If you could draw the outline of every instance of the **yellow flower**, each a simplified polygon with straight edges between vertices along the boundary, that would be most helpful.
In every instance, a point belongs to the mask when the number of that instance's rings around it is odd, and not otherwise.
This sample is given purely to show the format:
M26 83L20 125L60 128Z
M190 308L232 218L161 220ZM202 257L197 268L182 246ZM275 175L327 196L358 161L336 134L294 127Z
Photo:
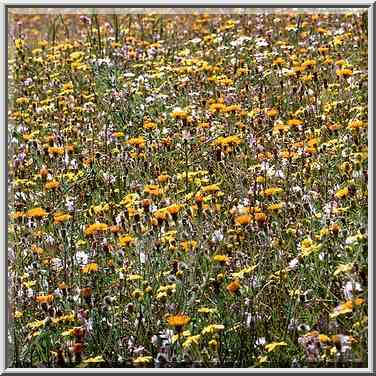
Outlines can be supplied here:
M268 211L275 212L285 207L285 203L283 202L279 202L281 203L275 203L268 206L267 209Z
M157 128L157 124L153 122L149 121L147 121L145 122L143 127L148 130Z
M259 364L261 364L267 362L268 360L267 356L258 356L256 359L256 363Z
M166 292L165 291L161 291L157 293L156 298L158 301L162 302L166 302L168 296Z
M34 243L31 248L32 248L32 252L35 254L40 255L44 253L42 252L44 252L42 248L37 246Z
M330 338L326 335L322 334L319 335L319 340L321 343L325 343L330 342Z
M76 60L80 59L85 55L84 52L80 51L75 51L77 52L72 52L70 55L70 59L72 60Z
M213 260L222 264L228 263L231 259L231 258L225 255L215 255L213 258Z
M128 276L127 281L134 281L141 280L144 278L141 275L137 274L133 274Z
M31 329L34 330L38 329L42 327L46 324L46 319L42 320L37 320L32 322L26 325Z
M310 238L306 238L300 243L301 251L301 255L305 257L309 255L313 252L320 250L321 246L320 244L315 244Z
M119 138L124 137L124 132L119 131L117 132L113 132L112 134L115 138Z
M21 39L16 39L15 41L15 45L17 49L20 49L24 47L24 41Z
M140 366L150 364L152 362L153 358L152 356L139 356L132 361L135 366Z
M216 308L200 307L202 308L197 309L198 314L199 313L208 314L213 314L218 312Z
M144 295L142 290L138 289L135 289L132 293L132 297L135 299L139 300L143 298L143 294Z
M213 334L217 333L225 329L224 325L220 324L211 324L202 329L201 333L202 335L209 334Z
M158 181L158 182L162 183L167 182L170 178L170 176L166 174L161 174L163 175L159 175L157 179Z
M200 343L199 342L201 337L200 335L196 335L194 336L190 336L183 342L182 346L184 349L189 348L194 344L196 345Z
M185 240L180 243L180 245L184 251L187 251L192 250L196 248L198 243L194 240Z
M176 204L172 204L174 205L170 205L170 206L165 208L170 214L174 214L174 215L178 213L181 210L182 206L183 205Z
M346 68L342 69L336 70L336 75L339 76L348 77L352 76L353 72L351 69Z
M158 221L158 222L162 222L168 219L168 211L163 209L158 209L160 210L155 211L153 215Z
M216 351L218 349L219 345L218 341L214 339L213 339L209 341L208 344L210 348L214 351Z
M278 195L282 193L283 191L283 189L278 187L271 187L261 192L261 196L266 197L270 197Z
M235 278L239 278L239 279L243 278L253 272L257 267L257 265L253 265L253 266L243 268L243 269L238 272L232 273L232 276Z
M188 117L188 113L185 111L179 108L177 108L171 112L171 116L175 119L182 119L182 120L187 118Z
M276 121L274 124L273 128L273 132L274 134L278 134L280 132L287 132L289 130L290 126L289 124L285 124L281 121Z
M266 348L267 352L271 352L275 349L282 346L287 346L287 343L285 342L275 342L265 345L265 350Z
M349 194L349 190L348 187L345 187L341 189L336 192L335 195L336 197L342 199L342 198L346 198Z
M316 64L316 61L312 59L311 60L307 60L302 63L301 65L304 69L308 68L307 69L313 68Z
M132 236L128 235L120 237L119 242L121 246L128 246L132 243L134 242L134 238Z
M230 135L232 136L222 137L222 136L216 139L213 143L214 145L225 146L235 146L241 144L242 142L241 138L237 135Z
M61 333L62 336L70 336L74 335L75 329L76 328L71 328L67 330L66 330Z
M89 364L94 363L99 363L104 362L103 356L98 356L94 357L91 357L84 360L83 359L83 363Z
M218 185L219 184L214 184L210 185L202 187L202 191L204 192L213 193L218 192L220 189Z
M89 263L83 267L82 270L83 273L97 272L99 269L98 264L96 263Z

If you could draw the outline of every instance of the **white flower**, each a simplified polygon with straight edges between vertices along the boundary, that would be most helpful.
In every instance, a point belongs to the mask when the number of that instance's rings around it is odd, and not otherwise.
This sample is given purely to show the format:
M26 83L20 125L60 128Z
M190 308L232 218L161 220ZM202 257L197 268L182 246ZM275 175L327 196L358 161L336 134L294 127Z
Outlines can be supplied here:
M224 236L222 230L218 230L214 231L214 233L212 237L212 241L215 242L219 242L223 240Z
M194 44L197 44L201 42L201 39L197 37L193 39L190 41L190 42Z
M298 267L299 263L299 259L297 258L293 258L295 259L291 260L288 266L289 271L290 270L294 270Z
M259 38L256 42L256 46L259 47L265 47L269 45L268 43L265 39L261 38Z
M261 346L265 344L266 342L266 341L265 337L261 337L257 339L255 343L256 345Z
M88 262L89 257L88 256L86 252L82 251L78 251L75 255L75 260L82 266L86 265Z
M130 72L128 72L124 74L124 77L129 78L131 78L135 76L135 74Z
M352 299L353 295L353 292L359 292L363 291L359 282L347 281L343 288L343 292L346 299Z

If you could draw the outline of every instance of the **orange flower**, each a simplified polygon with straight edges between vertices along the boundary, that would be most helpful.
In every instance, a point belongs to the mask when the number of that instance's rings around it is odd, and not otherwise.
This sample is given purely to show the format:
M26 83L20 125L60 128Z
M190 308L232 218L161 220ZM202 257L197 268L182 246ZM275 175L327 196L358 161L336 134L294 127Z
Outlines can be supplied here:
M72 153L70 152L74 152L75 146L76 145L70 144L68 145L66 145L65 148L66 151Z
M174 204L170 206L165 209L171 214L177 214L181 209L181 205L177 204Z
M160 183L162 183L167 182L170 178L170 176L166 174L161 174L163 175L159 175L158 178L157 178Z
M235 218L235 223L241 225L246 225L250 223L252 221L253 217L251 215L245 214L243 215L241 215Z
M196 203L201 204L203 202L204 198L204 196L198 193L197 193L194 198L196 202Z
M41 218L47 215L47 212L43 209L39 207L35 208L33 208L27 211L26 214L27 217L31 218L35 217L36 218Z
M83 288L81 289L81 293L84 298L87 298L91 296L92 294L92 288L88 287Z
M41 304L45 304L50 303L54 300L54 296L50 294L48 295L40 295L36 297L36 301Z
M127 141L127 143L128 145L135 146L139 148L144 148L145 144L145 141L143 137L142 136L140 137L132 138Z
M38 245L33 244L31 247L33 255L34 254L40 255L44 252L42 248L37 246Z
M64 148L65 147L48 147L48 153L51 154L63 155L65 153Z
M302 122L300 119L293 118L295 119L292 119L288 120L287 124L290 126L299 126L303 124L303 120Z
M68 214L60 213L54 215L54 224L61 224L59 223L65 222L72 218L72 216Z
M159 187L158 185L149 185L145 187L144 190L145 193L148 193L153 196L157 196L161 195L162 191Z
M338 235L338 234L340 230L340 225L336 223L335 223L331 225L330 225L329 229L334 235Z
M39 175L42 177L46 177L48 174L48 170L44 165L39 171Z
M256 221L260 223L265 223L267 218L265 213L256 213L255 216Z
M72 352L78 354L76 353L81 353L83 349L83 344L81 343L74 343L73 347L72 348Z
M85 235L92 235L98 232L106 231L108 229L108 225L103 223L94 223L96 224L89 225L85 230Z
M190 321L190 317L189 317L185 315L175 315L167 317L167 322L170 326L174 327L176 331L180 332L184 326L188 324Z
M167 219L168 214L167 210L159 209L161 210L157 210L154 214L154 217L159 221L157 222L162 222Z
M121 227L116 225L114 225L110 227L110 232L113 233L117 233L121 231Z
M271 118L274 118L278 116L279 112L277 109L271 108L273 109L270 109L266 110L266 115Z
M228 284L226 288L229 293L234 294L238 292L240 288L240 283L238 279L235 280Z
M23 214L21 211L17 211L15 212L10 214L10 216L12 219L16 219L21 218L24 216L24 212Z
M351 69L343 68L345 69L342 69L336 70L336 75L339 76L348 77L352 76L353 72Z

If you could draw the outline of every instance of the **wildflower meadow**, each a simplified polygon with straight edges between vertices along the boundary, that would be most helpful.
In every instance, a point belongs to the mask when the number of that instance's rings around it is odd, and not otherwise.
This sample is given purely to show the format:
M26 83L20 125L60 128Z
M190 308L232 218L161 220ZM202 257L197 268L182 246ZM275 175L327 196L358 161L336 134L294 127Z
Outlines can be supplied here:
M165 12L90 11L65 13L57 9L52 13L8 13L8 311L9 367L78 367L213 368L368 367L368 139L367 135L368 71L368 36L367 13L358 9L324 11L291 9L239 12L228 10Z

